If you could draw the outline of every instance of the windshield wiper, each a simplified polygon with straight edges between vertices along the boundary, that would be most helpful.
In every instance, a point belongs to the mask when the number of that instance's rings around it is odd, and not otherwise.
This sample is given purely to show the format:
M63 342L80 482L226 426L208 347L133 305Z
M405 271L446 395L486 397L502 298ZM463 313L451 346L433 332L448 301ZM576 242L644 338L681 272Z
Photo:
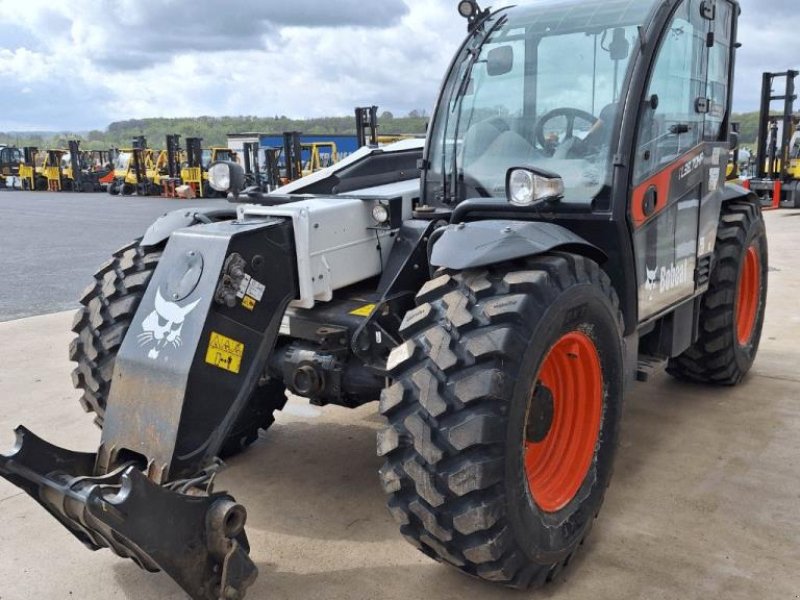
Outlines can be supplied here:
M460 128L462 114L461 110L464 98L469 85L474 67L477 63L481 50L492 34L507 21L507 16L501 16L485 33L477 44L471 47L468 52L471 56L466 69L457 89L453 100L454 104L452 111L456 111L456 121L452 139L453 143L450 179L450 188L448 191L448 178L444 164L442 169L444 178L445 202L449 204L457 204L459 195L458 176L458 136ZM443 148L442 156L444 161L445 152ZM447 134L447 127L445 127L445 137Z

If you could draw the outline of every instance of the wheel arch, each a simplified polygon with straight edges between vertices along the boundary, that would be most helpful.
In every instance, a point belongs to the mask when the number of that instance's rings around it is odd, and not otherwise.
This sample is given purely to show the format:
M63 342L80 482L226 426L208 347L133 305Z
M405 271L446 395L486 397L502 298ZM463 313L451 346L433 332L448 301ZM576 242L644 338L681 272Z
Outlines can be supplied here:
M156 246L164 242L177 230L203 222L236 218L236 208L232 206L223 208L201 208L178 210L166 213L157 219L146 231L141 240L140 245L147 248Z
M724 204L735 201L743 201L756 203L760 203L759 196L749 189L739 184L733 183L726 183L722 191L721 203Z
M608 257L601 249L568 229L556 224L536 221L526 222L514 220L482 220L454 225L450 225L439 235L432 239L433 247L430 253L430 261L432 266L460 270L493 265L512 260L536 256L555 250L560 250L587 257L601 265L607 261Z

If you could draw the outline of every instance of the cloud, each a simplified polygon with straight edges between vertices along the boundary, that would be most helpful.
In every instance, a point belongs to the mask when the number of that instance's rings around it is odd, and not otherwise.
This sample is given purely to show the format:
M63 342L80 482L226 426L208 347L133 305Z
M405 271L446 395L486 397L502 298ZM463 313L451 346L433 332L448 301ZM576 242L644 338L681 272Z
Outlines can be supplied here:
M54 4L49 0L0 0L0 129L86 129L103 127L111 121L158 116L227 115L250 114L302 117L350 114L355 105L376 104L399 115L414 109L431 109L449 61L465 34L464 21L455 14L456 0L291 0L238 0L224 3L210 0L78 0ZM796 0L743 0L736 88L736 110L757 110L762 72L800 66L800 40L793 27Z

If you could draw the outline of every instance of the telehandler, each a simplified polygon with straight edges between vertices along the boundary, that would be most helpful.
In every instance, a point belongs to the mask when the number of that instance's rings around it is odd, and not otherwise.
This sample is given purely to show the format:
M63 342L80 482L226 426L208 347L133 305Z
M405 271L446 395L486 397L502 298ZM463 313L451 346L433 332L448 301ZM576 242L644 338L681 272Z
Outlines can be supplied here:
M52 446L20 426L15 449L0 459L0 474L24 490L90 549L107 548L149 570L164 570L194 599L242 598L258 572L248 554L245 507L212 486L220 458L244 449L285 404L287 391L321 405L358 406L378 399L387 424L377 437L381 482L402 535L423 553L481 579L519 588L538 586L555 578L584 541L600 509L612 473L624 393L660 364L679 379L726 386L742 382L757 355L766 301L769 251L759 201L751 192L725 182L738 7L735 0L548 0L490 12L467 0L457 6L470 31L447 72L425 144L412 139L381 148L363 148L333 166L267 195L243 188L244 171L232 161L211 164L208 181L235 201L227 207L171 212L101 267L82 299L70 352L83 405L103 428L97 453L78 453Z

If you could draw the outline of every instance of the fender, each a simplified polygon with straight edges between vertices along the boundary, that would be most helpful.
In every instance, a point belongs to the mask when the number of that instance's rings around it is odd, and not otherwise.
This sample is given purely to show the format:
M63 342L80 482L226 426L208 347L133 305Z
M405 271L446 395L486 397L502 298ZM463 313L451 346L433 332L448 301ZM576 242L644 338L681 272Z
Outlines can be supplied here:
M752 202L759 203L759 199L757 194L739 184L727 182L722 191L722 203L726 203L731 201L744 199Z
M232 219L236 217L236 210L234 206L220 208L193 208L178 210L166 213L156 220L146 231L140 243L144 247L151 247L156 246L164 242L177 230L200 223L208 223L221 220Z
M551 223L508 220L483 220L447 226L442 234L435 238L430 262L433 266L461 270L495 264L506 261L545 253L556 249L583 255L601 264L607 260L605 253L594 245L564 227Z

